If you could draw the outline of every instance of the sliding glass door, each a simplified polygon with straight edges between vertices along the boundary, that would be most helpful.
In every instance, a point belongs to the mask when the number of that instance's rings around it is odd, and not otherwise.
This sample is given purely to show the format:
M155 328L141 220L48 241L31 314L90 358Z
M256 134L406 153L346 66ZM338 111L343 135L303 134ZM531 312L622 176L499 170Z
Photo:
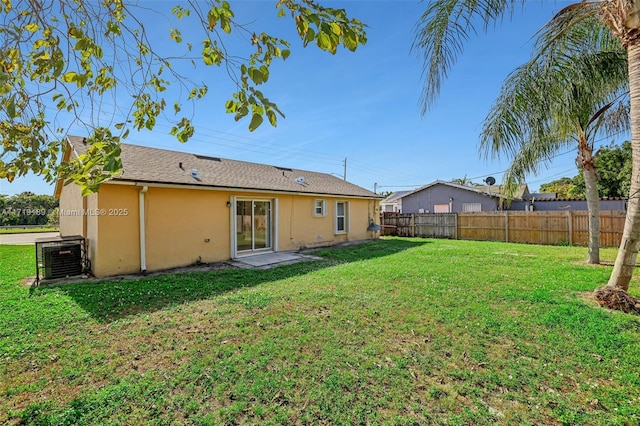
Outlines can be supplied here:
M236 251L245 253L256 251L263 251L272 250L272 202L269 200L236 200Z

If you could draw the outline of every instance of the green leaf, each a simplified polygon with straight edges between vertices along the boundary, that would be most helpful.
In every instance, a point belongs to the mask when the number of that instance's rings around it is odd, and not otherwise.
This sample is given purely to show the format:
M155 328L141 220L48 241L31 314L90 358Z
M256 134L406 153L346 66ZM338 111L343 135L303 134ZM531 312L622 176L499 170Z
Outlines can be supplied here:
M9 101L8 105L7 106L7 113L10 119L11 118L12 119L16 117L16 111L15 98L16 97L12 96Z
M254 131L256 129L261 125L263 121L263 117L259 114L258 114L253 113L251 121L249 125L249 129L250 131Z
M289 49L283 49L281 53L283 60L285 60L289 57L291 52L290 51Z
M303 45L306 47L308 44L310 42L314 40L316 36L315 31L311 28L309 28L308 31L307 31L303 41Z
M322 32L318 35L317 41L317 45L323 50L329 50L332 46L331 39L326 33Z
M277 125L277 118L276 113L272 110L267 110L266 113L270 123L273 127L276 127Z
M260 68L261 73L262 77L262 82L267 82L269 77L269 70L267 66L263 65Z
M69 83L70 83L76 80L77 78L77 73L75 72L69 72L65 74L64 74L62 78L63 81Z
M278 17L280 18L285 16L286 12L287 11L283 8L281 8L278 12Z
M39 25L35 23L31 23L24 26L25 30L26 30L33 33L40 29Z
M252 81L257 85L262 84L265 80L262 72L261 69L256 68L251 66L248 70L248 74Z
M237 108L237 102L236 102L232 100L227 100L227 102L225 104L226 112L228 113L232 113L236 112Z

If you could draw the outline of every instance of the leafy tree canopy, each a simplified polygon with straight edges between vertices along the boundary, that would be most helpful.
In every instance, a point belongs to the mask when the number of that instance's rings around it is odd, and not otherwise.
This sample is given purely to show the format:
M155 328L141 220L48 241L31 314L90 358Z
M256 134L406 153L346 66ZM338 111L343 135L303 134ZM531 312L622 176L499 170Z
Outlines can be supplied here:
M597 170L598 180L597 184L599 193L601 197L627 197L629 193L631 181L632 161L632 150L630 141L626 141L619 145L612 143L599 149L594 156L594 162ZM540 185L540 192L547 193L556 193L559 198L585 198L585 186L583 174L579 173L572 178L565 177Z
M610 145L601 147L595 154L595 164L597 169L598 181L598 189L601 197L625 197L629 196L631 182L632 162L632 150L630 141L626 141L619 145L612 143ZM579 175L574 178L575 194L584 194L585 186L583 177Z
M286 40L254 30L237 19L230 3L224 0L190 1L174 7L169 15L160 17L170 24L165 43L158 43L155 26L145 21L149 11L137 3L120 0L89 1L69 0L42 2L23 0L0 0L0 134L3 144L0 154L0 179L12 180L30 171L43 176L49 182L61 177L82 185L85 193L96 190L100 183L118 174L121 168L119 143L133 130L153 130L160 115L173 117L170 133L181 142L187 141L195 131L190 115L182 112L185 103L196 101L208 95L208 67L222 67L235 84L236 90L225 103L226 111L237 120L247 117L249 130L255 130L266 119L273 127L284 113L258 88L269 80L272 62L289 58L291 44ZM366 42L365 24L349 17L344 10L324 7L311 0L277 0L274 11L280 17L291 17L304 47L311 44L334 55L340 46L352 51ZM90 149L77 160L60 167L60 156L66 131L65 124L69 117L86 124ZM127 116L123 121L113 123L113 116L103 117L96 108L109 96L117 99L117 110ZM232 34L246 39L246 49L241 52L230 51L225 43ZM182 66L203 67L197 75L206 82L197 82L187 77ZM89 123L83 122L82 116L87 110L96 117ZM174 99L170 86L177 86L182 94Z
M53 213L58 206L59 201L50 195L37 195L31 192L24 192L12 196L0 195L0 226L21 225L46 225L49 221L49 215Z

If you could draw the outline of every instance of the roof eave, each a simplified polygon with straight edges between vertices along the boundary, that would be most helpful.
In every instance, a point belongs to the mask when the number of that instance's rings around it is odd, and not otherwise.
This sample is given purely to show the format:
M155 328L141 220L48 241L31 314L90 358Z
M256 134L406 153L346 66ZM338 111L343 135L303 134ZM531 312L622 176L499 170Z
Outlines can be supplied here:
M166 182L146 180L133 179L115 178L103 184L109 184L139 186L150 185L160 187L167 187L206 190L228 191L249 192L263 192L285 194L317 196L345 197L378 200L384 198L376 194L374 196L337 193L309 192L278 189L243 187L224 186L205 184L193 184L173 182Z

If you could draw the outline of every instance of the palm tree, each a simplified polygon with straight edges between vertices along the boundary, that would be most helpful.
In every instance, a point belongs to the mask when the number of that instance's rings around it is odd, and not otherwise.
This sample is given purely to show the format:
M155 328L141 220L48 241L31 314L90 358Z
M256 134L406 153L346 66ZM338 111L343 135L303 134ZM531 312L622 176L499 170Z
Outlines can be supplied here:
M467 177L466 173L463 178L455 178L450 181L452 183L464 186L472 186L475 184Z
M594 163L593 152L596 136L602 134L608 136L627 130L629 126L628 103L623 101L628 91L626 52L617 38L597 20L588 17L558 32L568 20L574 19L570 11L561 11L544 29L539 35L532 60L516 69L503 84L500 95L485 119L481 136L480 151L498 158L502 152L513 159L504 176L505 186L510 197L518 183L523 183L527 174L536 173L560 151L577 146L577 163L584 177L589 218L588 264L600 263L599 254L600 214L596 167Z
M608 285L627 290L640 246L640 53L640 0L600 0L596 1L583 1L569 7L577 14L595 17L608 26L614 35L620 39L623 47L627 49L630 115L632 119L630 124L633 168L626 222L620 247ZM526 0L474 1L455 0L431 0L416 27L416 37L412 49L419 52L424 61L423 72L425 82L422 94L423 107L421 112L425 113L438 95L442 81L456 61L457 56L462 50L465 40L478 31L477 24L482 24L484 31L491 24L512 13L517 6L526 4Z

